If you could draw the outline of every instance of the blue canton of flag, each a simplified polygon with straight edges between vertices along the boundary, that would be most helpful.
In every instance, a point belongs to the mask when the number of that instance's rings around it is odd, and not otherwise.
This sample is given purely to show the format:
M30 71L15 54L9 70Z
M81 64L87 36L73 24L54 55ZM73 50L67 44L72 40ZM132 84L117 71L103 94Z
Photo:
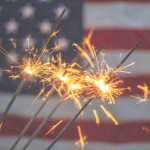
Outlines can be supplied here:
M63 44L59 51L62 55L62 60L68 63L74 58L77 52L73 50L72 42L81 43L82 37L81 7L83 1L79 0L20 0L22 1L16 0L2 0L0 3L0 45L13 57L20 63L22 58L25 54L24 50L28 45L27 38L31 33L30 40L30 48L33 46L39 50L42 46L44 41L54 25L64 8L66 8L66 12L59 25L57 28L57 30L61 29L57 35L57 38L53 38L49 43L47 47L48 49L54 47L54 42ZM9 69L10 66L15 64L11 59L1 53L0 54L0 90L5 91L10 91L14 92L22 79L11 80L13 79L8 78L8 74L3 71L5 69ZM33 93L39 92L42 86L37 80L37 84L27 81L22 90L22 92L29 92ZM16 47L15 49L11 42L9 39L12 38L17 39L16 43ZM47 54L42 57L42 61L46 61L50 54ZM55 52L54 55L59 52Z

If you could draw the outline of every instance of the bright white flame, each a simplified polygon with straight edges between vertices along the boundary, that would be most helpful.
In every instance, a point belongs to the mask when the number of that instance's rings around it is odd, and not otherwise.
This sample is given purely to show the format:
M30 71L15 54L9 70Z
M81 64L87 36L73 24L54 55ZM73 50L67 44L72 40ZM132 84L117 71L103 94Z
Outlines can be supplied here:
M109 90L108 85L104 85L102 78L99 82L95 81L96 84L104 93Z
M57 75L61 80L65 81L66 80L70 80L68 78L64 76L65 77L61 76L58 72Z
M77 86L72 84L70 84L70 88L74 89L78 87Z
M89 79L89 76L86 76L86 79Z
M25 71L30 74L32 73L31 69L30 71L28 67Z

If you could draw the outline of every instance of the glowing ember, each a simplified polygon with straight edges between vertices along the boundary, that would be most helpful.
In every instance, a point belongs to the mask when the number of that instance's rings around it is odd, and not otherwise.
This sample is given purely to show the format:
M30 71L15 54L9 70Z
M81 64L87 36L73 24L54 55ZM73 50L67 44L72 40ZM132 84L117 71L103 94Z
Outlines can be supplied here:
M99 128L100 125L100 121L97 113L95 109L93 111L96 121L96 125L97 124Z
M150 93L148 89L148 87L145 82L144 85L145 86L137 85L137 88L142 89L144 92L144 97L146 101L147 99L147 95L149 95Z
M146 130L146 132L149 132L149 129L146 127L141 128L144 130Z
M42 139L52 131L60 124L64 121L62 120L61 119L58 123L50 127L53 127L46 133Z
M110 118L115 124L116 125L118 125L118 122L116 120L109 111L106 110L103 105L100 105L100 106L103 110L109 119Z
M10 42L11 41L13 46L14 46L15 49L16 47L16 42L14 41L18 41L16 39L12 38L10 38Z
M75 143L76 145L80 144L82 149L83 150L84 149L84 145L85 145L84 141L86 141L87 137L88 136L82 136L81 130L80 126L78 126L79 140Z
M2 122L0 125L0 131L2 127Z
M130 96L135 98L140 100L136 103L136 104L147 101L147 97L150 93L150 92L147 85L146 84L145 82L144 85L145 86L137 85L137 89L138 88L144 91L144 98L142 99L141 97L137 96L130 95Z

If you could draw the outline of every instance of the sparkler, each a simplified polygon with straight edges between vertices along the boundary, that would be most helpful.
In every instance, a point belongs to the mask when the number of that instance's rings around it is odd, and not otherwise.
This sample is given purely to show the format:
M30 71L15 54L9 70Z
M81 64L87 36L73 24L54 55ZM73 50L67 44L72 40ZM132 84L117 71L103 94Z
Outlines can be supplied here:
M57 89L54 87L58 87L60 83L60 81L59 81L54 85L53 86L47 94L47 98L44 101L41 106L37 111L33 117L32 117L23 130L20 134L17 139L13 145L10 150L13 150L18 143L22 137L26 132L37 116L42 109L44 107L48 100L54 92ZM35 132L35 135L32 136L34 136L33 139L36 135L41 129L47 121L49 117L50 118L55 111L64 99L62 98L55 107L47 118L43 121L45 123L41 124L41 128L39 125L39 131L38 130L36 134ZM80 51L75 57L72 62L71 64L74 64L72 63L76 61L75 60L79 57L80 53ZM89 41L92 38L96 31L95 29L92 34L89 36L88 37ZM64 77L63 77L66 73L66 71L64 72L62 77L64 80ZM100 49L101 50L105 45L103 44ZM57 44L55 48L54 46L54 49L58 48ZM88 64L85 69L88 67L89 67L90 64ZM98 55L99 51L97 51L96 55ZM65 93L64 98L68 95L66 94ZM94 59L95 58L92 58L92 62ZM85 45L84 43L83 46Z
M50 113L43 121L41 124L30 138L29 140L23 148L23 150L25 150L31 142L43 127L53 114L60 105L64 100L66 96L67 96L69 91L65 92L65 93L61 98L57 104ZM103 44L98 51L100 52L105 45ZM86 68L88 68L86 67L90 65L89 64L85 67ZM64 79L66 78L61 78ZM83 70L85 70L84 68ZM97 54L98 56L98 53Z
M98 91L97 89L94 93L84 105L77 113L65 127L53 141L50 145L46 150L52 149L51 148L63 134L68 128L75 120L82 112L88 105L95 97L97 95ZM125 61L131 54L139 44L141 41L140 39L133 48L126 56L116 68L110 75L110 77L118 70Z
M66 10L67 9L64 9L55 25L54 26L52 30L48 36L45 43L44 44L41 49L39 53L34 62L33 68L35 68L40 58L43 54L46 49L47 45L49 41L53 35L54 31L55 33L56 28L58 25L64 14ZM0 124L2 123L5 117L12 105L18 95L27 79L29 75L30 74L26 74L22 80L16 91L13 96L5 110L0 119Z
M118 125L118 123L111 113L105 109L106 108L102 105L99 106L103 109L103 110L109 119L110 118L115 124L116 125Z

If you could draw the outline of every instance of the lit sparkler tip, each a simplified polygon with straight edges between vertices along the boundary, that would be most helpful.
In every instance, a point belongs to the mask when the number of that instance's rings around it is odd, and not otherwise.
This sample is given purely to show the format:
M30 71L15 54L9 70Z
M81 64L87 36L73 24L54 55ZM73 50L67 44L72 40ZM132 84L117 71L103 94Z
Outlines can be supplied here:
M70 88L75 89L77 88L77 85L71 84L70 83Z
M25 69L25 70L28 74L32 74L33 71L28 68Z
M97 82L96 80L95 82L98 87L105 93L107 91L109 91L108 85L106 85L104 84L104 80L101 79Z

